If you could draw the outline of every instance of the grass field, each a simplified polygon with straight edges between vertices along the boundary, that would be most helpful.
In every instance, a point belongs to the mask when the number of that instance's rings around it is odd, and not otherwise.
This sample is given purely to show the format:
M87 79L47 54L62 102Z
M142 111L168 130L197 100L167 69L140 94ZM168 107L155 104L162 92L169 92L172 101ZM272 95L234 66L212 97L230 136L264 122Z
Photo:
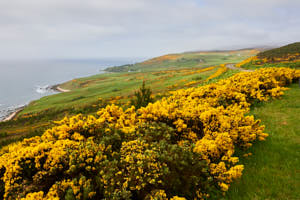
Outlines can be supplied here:
M299 122L300 104L300 89L298 84L293 84L290 90L286 91L284 96L280 99L274 100L271 102L264 103L254 106L250 114L252 114L257 118L262 120L262 122L266 127L266 132L270 134L266 141L257 143L251 148L252 156L242 159L240 162L245 165L245 169L241 179L232 185L227 194L225 199L232 200L258 200L262 199L277 200L295 200L300 199L300 144L300 126Z
M215 72L217 68L202 72L201 69L226 63L237 63L258 52L255 50L240 50L242 51L210 52L200 52L177 54L163 56L132 65L124 71L124 66L117 67L113 67L111 71L117 71L113 73L105 73L83 78L77 79L61 84L60 87L72 90L71 92L58 94L45 97L33 102L23 110L20 114L41 112L47 109L62 109L81 106L87 106L97 102L98 98L108 99L109 98L118 96L125 99L131 96L135 90L139 88L143 81L146 81L146 84L150 86L154 93L164 93L171 90L198 85Z
M270 67L287 67L296 69L300 69L300 62L298 61L296 62L289 62L273 63L267 63L260 65L254 65L250 63L248 63L242 66L242 68L247 69L255 70L256 69Z
M120 72L137 71L144 72L155 71L159 71L177 69L184 69L194 67L204 67L226 63L235 63L240 60L249 57L249 55L254 55L259 52L255 49L251 50L228 51L208 52L190 52L178 54L170 54L158 57L139 63L132 65L127 65L112 67L109 68L105 71L114 72Z

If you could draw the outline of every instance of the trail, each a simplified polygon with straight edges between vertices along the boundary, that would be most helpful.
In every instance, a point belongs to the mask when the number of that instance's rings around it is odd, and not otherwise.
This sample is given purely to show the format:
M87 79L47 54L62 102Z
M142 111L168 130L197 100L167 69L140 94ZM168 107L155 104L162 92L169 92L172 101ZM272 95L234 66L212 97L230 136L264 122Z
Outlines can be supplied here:
M255 70L249 70L241 68L235 67L235 65L233 64L226 64L225 66L229 69L237 70L245 72L251 72Z
M58 86L55 88L60 92L64 93L65 92L70 92L70 90L61 88Z

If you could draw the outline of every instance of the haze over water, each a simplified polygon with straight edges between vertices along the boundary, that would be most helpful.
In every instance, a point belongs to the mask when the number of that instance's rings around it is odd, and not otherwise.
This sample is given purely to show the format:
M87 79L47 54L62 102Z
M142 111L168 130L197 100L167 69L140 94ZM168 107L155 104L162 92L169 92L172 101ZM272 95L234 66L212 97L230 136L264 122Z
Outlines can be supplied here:
M0 121L9 111L26 104L33 100L39 99L44 96L54 94L55 92L50 90L46 90L47 86L53 85L67 81L76 78L102 73L106 67L120 65L134 62L138 59L104 59L100 60L46 60L24 61L0 61Z

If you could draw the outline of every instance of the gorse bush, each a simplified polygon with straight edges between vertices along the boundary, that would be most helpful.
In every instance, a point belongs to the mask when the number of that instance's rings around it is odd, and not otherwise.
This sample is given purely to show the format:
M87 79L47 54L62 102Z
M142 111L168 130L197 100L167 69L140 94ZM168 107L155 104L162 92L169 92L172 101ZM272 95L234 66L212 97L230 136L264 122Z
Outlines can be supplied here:
M5 149L0 158L0 194L3 199L103 199L206 199L216 199L228 190L231 183L242 175L243 165L238 164L239 158L233 155L236 149L248 149L256 140L264 140L267 136L264 129L254 117L245 115L253 102L262 101L281 96L287 85L300 76L299 71L286 68L270 68L247 73L239 73L230 78L202 87L178 90L169 97L148 105L139 109L132 107L125 110L115 105L109 105L99 110L98 117L78 115L58 121L56 126L48 130L41 136L34 137L12 145Z
M244 60L236 65L238 67L247 67L255 65L256 66L263 66L267 64L271 64L273 65L267 67L273 67L278 66L282 67L283 64L288 65L283 67L299 67L300 55L300 42L295 42L297 43L290 44L282 47L269 50L258 53L257 55Z

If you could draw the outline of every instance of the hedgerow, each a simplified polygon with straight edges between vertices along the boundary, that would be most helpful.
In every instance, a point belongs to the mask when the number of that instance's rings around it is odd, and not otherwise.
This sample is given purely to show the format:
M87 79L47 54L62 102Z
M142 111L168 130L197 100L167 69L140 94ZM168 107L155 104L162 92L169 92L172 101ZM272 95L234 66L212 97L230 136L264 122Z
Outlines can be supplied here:
M287 68L266 68L250 72L238 73L231 77L202 87L177 90L171 96L136 110L134 107L126 109L113 105L109 105L97 112L98 116L84 116L80 114L57 122L57 126L48 130L41 136L34 137L9 146L0 157L0 194L3 199L69 199L178 199L215 199L226 192L233 181L241 176L244 166L238 163L239 159L234 153L237 149L246 150L257 140L264 140L269 135L263 132L264 127L260 125L260 121L251 116L246 115L252 104L258 101L264 101L281 96L287 85L300 77L300 71Z

